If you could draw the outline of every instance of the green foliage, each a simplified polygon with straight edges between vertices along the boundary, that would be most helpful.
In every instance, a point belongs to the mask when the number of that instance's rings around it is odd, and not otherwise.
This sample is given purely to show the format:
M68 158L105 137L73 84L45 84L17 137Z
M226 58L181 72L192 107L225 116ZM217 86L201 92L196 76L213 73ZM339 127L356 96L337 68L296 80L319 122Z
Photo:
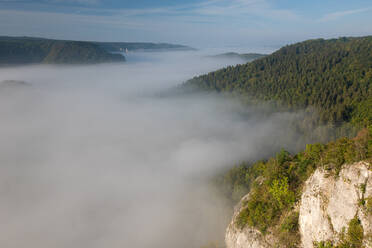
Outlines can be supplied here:
M323 241L321 242L315 243L314 246L318 248L334 248L334 244L333 246L332 242L328 241Z
M370 97L365 100L355 104L355 107L352 114L352 120L350 120L354 123L358 123L365 126L372 123L372 110L371 112L372 106L372 97ZM370 78L372 77L372 73L371 72Z
M367 157L372 157L372 139L370 138L368 140L368 137L366 142L367 144L367 148L366 146L367 152L366 150ZM366 132L369 133L370 137L372 135L372 125L370 125L367 130Z
M292 204L295 202L295 197L294 192L290 191L289 188L288 179L289 178L285 177L284 178L274 179L272 184L270 188L269 186L269 191L279 208L279 209L283 209Z
M349 226L347 234L347 242L352 245L349 247L356 247L354 248L361 247L362 247L363 243L363 228L359 220L356 215L349 223Z
M186 82L185 86L207 90L230 93L251 99L251 102L264 101L271 101L277 106L292 109L315 107L319 114L319 118L315 121L319 123L336 123L351 121L354 125L363 126L370 124L372 119L372 36L357 38L345 38L326 40L320 39L307 41L283 47L271 55L243 65L231 66L202 76L196 77Z
M341 170L341 166L346 162L353 162L353 158L355 157L355 153L353 141L349 139L345 138L341 138L336 142L330 142L328 145L328 151L325 157L323 162L328 166L327 168L331 170L332 168L335 172L337 176Z
M372 197L369 197L365 199L367 214L368 212L371 216L372 214Z
M364 183L360 185L360 188L363 195L366 193L366 183Z
M246 202L246 206L239 214L237 218L237 227L241 228L245 227L247 224L255 227L259 229L264 234L269 226L270 227L272 222L278 219L280 213L277 207L269 204L273 201L265 198L267 197L271 197L261 192L256 191L251 195L250 200Z
M281 165L290 160L290 156L289 152L288 152L283 149L278 153L277 152L276 158L277 162Z
M282 223L280 227L281 230L287 232L297 232L298 230L298 221L299 213L297 212L291 212L291 214L286 217Z
M325 146L321 144L317 143L319 144L307 144L306 146L305 153L307 157L308 158L313 160L314 161L319 161L321 154L321 153L324 149Z
M281 223L279 228L278 229L276 234L279 238L282 247L298 247L300 241L299 226L298 222L299 214L298 212L293 211L288 215L287 215Z

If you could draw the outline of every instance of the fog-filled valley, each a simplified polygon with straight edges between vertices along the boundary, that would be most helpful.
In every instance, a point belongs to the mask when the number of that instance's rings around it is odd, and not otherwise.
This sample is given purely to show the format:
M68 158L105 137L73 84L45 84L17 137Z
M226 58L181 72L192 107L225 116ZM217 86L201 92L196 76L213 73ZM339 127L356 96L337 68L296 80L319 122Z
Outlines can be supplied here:
M204 59L198 52L174 52L170 53L147 53L128 55L128 63L81 66L42 66L12 67L0 69L0 81L13 80L24 82L7 82L0 86L0 113L1 117L0 166L0 246L9 248L84 247L126 247L134 248L199 247L210 241L223 242L224 231L231 217L232 205L210 184L210 179L225 169L244 160L252 161L268 157L283 148L294 151L299 147L299 134L288 126L290 122L301 119L301 113L274 113L262 115L259 107L241 105L238 101L211 94L165 96L160 93L178 85L190 78L241 61Z

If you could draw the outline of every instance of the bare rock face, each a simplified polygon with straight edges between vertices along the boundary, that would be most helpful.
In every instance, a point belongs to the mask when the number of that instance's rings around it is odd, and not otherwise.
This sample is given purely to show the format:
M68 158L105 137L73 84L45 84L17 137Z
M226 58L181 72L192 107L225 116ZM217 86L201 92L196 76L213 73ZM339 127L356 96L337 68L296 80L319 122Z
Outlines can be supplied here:
M231 222L227 228L225 236L225 242L227 248L266 248L273 247L272 242L272 237L262 235L261 232L256 229L247 226L242 229L239 229L236 224L236 219L242 209L243 202L249 199L249 194L242 198L242 199L239 203L235 208L234 214Z
M299 225L301 236L302 246L305 248L312 248L314 242L331 240L337 243L340 233L348 227L350 220L357 216L360 220L364 230L365 235L372 233L372 217L366 213L365 209L360 203L362 199L372 196L372 171L369 170L369 164L366 162L359 162L349 165L344 165L338 177L330 176L322 169L317 169L313 175L306 181L300 203L299 218Z
M226 247L231 248L266 248L271 247L265 240L263 236L259 231L249 227L247 227L242 230L238 230L233 226L229 225L229 227L227 230L225 239L226 245Z

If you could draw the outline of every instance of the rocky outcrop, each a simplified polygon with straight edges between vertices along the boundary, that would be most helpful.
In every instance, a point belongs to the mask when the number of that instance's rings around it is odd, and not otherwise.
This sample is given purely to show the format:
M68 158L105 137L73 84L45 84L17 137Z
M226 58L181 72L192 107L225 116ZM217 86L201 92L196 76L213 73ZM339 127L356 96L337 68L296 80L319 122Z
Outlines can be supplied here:
M225 241L226 241L226 246L229 248L267 248L272 247L265 239L263 235L257 230L253 228L247 227L242 230L235 229L237 228L230 224L228 229L227 229Z
M347 230L349 222L356 216L360 219L364 232L364 236L372 232L372 216L367 214L361 203L363 199L372 195L372 171L369 170L369 164L365 162L359 162L351 165L345 165L340 172L339 176L331 176L322 168L317 169L313 175L306 181L300 203L299 220L299 225L301 236L302 246L305 248L312 248L314 242L317 242L330 240L337 243L342 232Z
M354 164L344 165L338 176L331 175L325 170L321 168L317 169L309 179L305 183L301 199L298 205L299 213L299 226L301 237L301 247L308 248L314 247L314 242L329 241L335 243L339 242L340 234L346 231L351 220L357 216L361 223L363 230L365 236L372 234L372 215L368 214L362 200L372 196L372 172L369 163L365 162L359 162ZM237 217L244 208L242 204L250 198L248 193L235 208L233 218L226 231L225 240L227 248L258 248L275 247L276 242L276 238L269 234L264 235L256 229L247 226L242 229L237 227ZM366 241L365 247L371 247Z
M249 194L248 194L242 198L235 208L232 220L227 228L225 236L225 242L227 248L267 248L272 247L275 242L273 238L269 235L263 236L260 231L254 228L247 226L242 229L238 228L236 224L236 220L239 214L243 209L243 203L249 199Z

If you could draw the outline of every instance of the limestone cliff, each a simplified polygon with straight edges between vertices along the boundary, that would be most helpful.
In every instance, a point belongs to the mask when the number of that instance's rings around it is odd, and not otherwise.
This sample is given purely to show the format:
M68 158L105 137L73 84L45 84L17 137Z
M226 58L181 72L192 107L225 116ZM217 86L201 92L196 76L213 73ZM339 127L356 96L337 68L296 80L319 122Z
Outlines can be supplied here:
M368 240L370 239L372 232L372 216L368 211L366 205L366 199L372 196L372 173L369 163L361 161L353 164L345 164L338 175L331 174L323 168L318 168L306 182L305 182L300 200L297 206L299 213L299 229L301 240L301 247L307 248L314 247L315 242L330 241L334 246L341 242L341 238L347 233L350 221L356 217L363 229L365 247L372 247ZM249 193L240 202L236 207L234 213L232 220L226 231L225 240L227 248L256 248L277 247L276 239L269 230L265 235L248 225L241 229L236 225L237 217L244 208L244 202L249 199Z
M356 216L360 221L363 228L364 236L368 236L372 231L372 217L363 206L362 201L372 195L372 172L369 168L369 164L365 162L360 162L350 165L344 165L338 177L329 176L325 170L321 168L317 169L313 175L306 181L300 203L299 226L303 248L308 248L313 247L313 243L316 242L331 240L335 243L339 243L340 235L347 230L349 222Z

